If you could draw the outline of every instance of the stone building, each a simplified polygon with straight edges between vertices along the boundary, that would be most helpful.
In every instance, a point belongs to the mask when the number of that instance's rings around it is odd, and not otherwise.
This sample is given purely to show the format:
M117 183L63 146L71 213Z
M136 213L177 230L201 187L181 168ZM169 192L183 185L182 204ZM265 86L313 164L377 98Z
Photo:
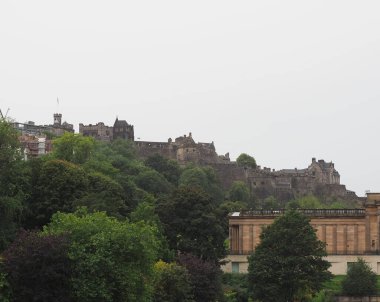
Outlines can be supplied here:
M52 150L52 141L48 139L45 137L39 137L31 135L20 135L19 139L25 160L27 160L45 155L51 152Z
M255 169L238 166L236 162L213 163L209 163L216 171L222 183L223 188L228 189L234 181L243 181L248 185L253 195L260 199L263 199L269 196L275 196L278 200L287 201L296 198L308 195L335 197L341 199L354 200L358 199L355 193L346 189L344 185L340 184L340 176L333 163L313 158L311 163L307 168L301 169L285 169L277 171L266 167L262 168L259 166Z
M94 125L90 124L89 125L85 125L81 123L79 125L79 133L80 133L84 136L88 136L92 137L97 140L106 141L112 141L113 137L113 127L106 126L102 121Z
M82 123L79 124L79 132L83 135L92 137L97 140L106 141L111 141L115 139L124 139L134 141L134 126L129 124L124 120L119 120L117 117L113 126L106 126L103 122L99 122L93 126L92 124L86 125Z
M74 132L74 128L72 124L67 123L66 121L62 123L62 114L58 113L54 113L53 118L53 124L47 125L37 125L32 121L27 122L23 123L16 122L12 123L13 128L20 132L21 135L25 135L40 136L47 135L45 134L50 133L56 136L60 136L67 132Z
M380 193L367 193L367 199L365 203L365 207L361 209L310 209L300 210L311 219L311 224L314 228L319 239L327 244L326 250L328 255L327 260L332 264L331 268L332 274L345 274L348 266L350 262L355 262L359 256L369 263L374 271L380 274ZM256 210L252 211L236 212L229 215L229 230L230 252L228 258L229 262L224 266L224 270L228 272L247 272L248 265L247 256L253 252L260 240L260 235L263 227L272 223L274 219L283 213L283 210Z
M134 141L137 152L140 158L144 159L153 155L158 154L166 158L176 160L182 165L193 163L201 165L208 165L214 168L219 177L222 187L227 191L234 181L243 181L248 185L251 191L252 195L259 199L263 199L269 196L273 196L280 200L285 202L295 198L313 194L319 197L327 196L333 198L354 200L358 198L355 193L347 190L345 186L340 184L340 176L332 162L327 162L313 158L311 163L307 168L301 169L285 169L276 171L266 167L262 168L258 167L254 169L238 166L236 162L231 162L228 153L224 155L218 155L213 142L209 143L195 142L191 133L176 138L174 141L170 138L165 142L139 141L134 140L134 127L123 120L116 118L113 127L106 126L104 123L100 122L95 125L79 125L79 132L86 136L90 136L103 141L109 141L119 138Z
M138 155L142 158L146 158L153 155L157 154L170 159L176 160L181 164L193 163L206 165L209 164L226 163L230 162L229 155L219 156L216 152L214 142L208 143L195 142L192 136L192 132L191 134L178 137L173 141L170 137L167 142L159 142L137 141L135 143Z
M65 121L62 124L62 114L58 113L55 113L54 116L54 121L53 125L49 125L48 127L50 127L52 131L51 131L54 135L59 136L63 135L66 132L74 132L74 128L72 124L70 124Z
M120 120L117 118L116 117L113 128L113 139L119 139L117 138L124 139L134 141L134 126L129 124L124 120Z

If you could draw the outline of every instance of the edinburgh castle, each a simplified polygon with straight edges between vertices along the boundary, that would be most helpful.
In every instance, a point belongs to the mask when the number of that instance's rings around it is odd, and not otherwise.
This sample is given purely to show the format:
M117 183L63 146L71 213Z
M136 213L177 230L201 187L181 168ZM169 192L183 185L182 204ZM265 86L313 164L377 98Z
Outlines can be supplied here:
M235 161L231 161L228 153L224 155L217 154L214 142L196 142L193 138L192 133L162 142L141 141L135 140L134 127L124 120L116 119L113 126L108 126L101 122L94 125L79 124L79 132L84 136L92 137L97 140L108 142L117 139L125 139L134 143L138 155L143 159L153 155L158 154L166 158L176 160L180 165L184 166L189 163L200 165L205 165L213 167L219 177L222 187L227 190L235 181L241 181L247 184L255 197L262 199L272 195L279 200L286 201L308 195L314 195L322 198L326 197L344 200L356 201L360 200L355 193L346 189L345 185L340 184L340 176L333 163L313 158L311 162L305 169L287 169L277 170L259 166L252 168L238 165ZM21 140L28 155L37 156L51 151L51 142L42 138L48 131L58 136L66 132L73 132L73 125L61 121L62 114L54 114L54 121L53 125L37 126L32 122L23 124L14 122L14 127L22 133Z

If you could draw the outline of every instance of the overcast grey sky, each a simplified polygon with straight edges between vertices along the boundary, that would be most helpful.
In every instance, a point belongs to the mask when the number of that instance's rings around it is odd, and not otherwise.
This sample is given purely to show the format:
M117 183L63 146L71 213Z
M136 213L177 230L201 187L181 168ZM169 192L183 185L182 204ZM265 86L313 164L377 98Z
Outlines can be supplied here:
M207 142L214 141L218 152L222 154L229 152L234 160L242 151L253 155L260 165L277 169L306 167L313 157L334 162L344 184L359 195L364 195L365 190L380 191L379 133L380 85L380 1L167 1L19 0L0 0L0 108L4 111L9 107L11 117L21 122L32 120L38 123L52 123L52 113L59 110L67 121L74 124L77 130L80 122L87 124L102 121L111 125L117 115L135 126L135 136L143 140L164 141L192 131L195 141ZM56 100L58 96L61 101L58 109Z

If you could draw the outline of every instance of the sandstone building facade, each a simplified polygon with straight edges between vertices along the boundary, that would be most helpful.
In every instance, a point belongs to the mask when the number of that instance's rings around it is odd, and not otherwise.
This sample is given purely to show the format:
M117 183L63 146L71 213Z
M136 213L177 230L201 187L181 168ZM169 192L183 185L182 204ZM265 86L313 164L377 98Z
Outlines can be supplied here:
M306 215L310 217L311 223L315 230L319 239L326 243L327 258L332 265L330 270L335 274L345 274L348 266L350 262L355 262L359 256L365 259L371 266L374 271L380 274L380 193L367 193L367 200L363 209L310 209L300 210ZM274 219L283 213L283 210L256 210L250 211L232 213L229 217L229 228L230 254L228 258L229 262L223 269L228 272L247 272L248 265L247 256L253 252L260 241L260 235L263 227L272 223Z

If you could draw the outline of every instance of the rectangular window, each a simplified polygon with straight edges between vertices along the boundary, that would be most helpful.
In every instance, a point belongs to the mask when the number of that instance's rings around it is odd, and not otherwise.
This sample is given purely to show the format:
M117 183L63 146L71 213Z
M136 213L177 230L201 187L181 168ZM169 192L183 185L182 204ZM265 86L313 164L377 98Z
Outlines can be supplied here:
M232 273L239 273L239 262L232 262Z

